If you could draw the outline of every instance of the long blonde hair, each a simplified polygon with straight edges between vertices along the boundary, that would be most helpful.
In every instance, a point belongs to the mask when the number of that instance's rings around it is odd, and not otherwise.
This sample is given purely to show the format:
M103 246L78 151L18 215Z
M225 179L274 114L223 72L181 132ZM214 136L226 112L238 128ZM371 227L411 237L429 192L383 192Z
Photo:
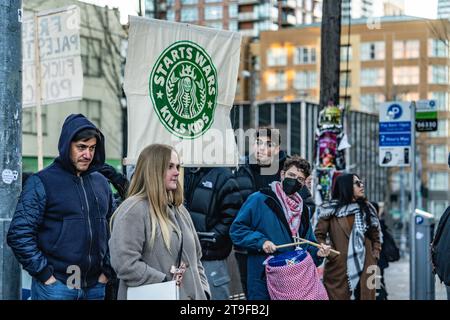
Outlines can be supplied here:
M179 181L177 181L177 189L174 191L167 191L165 185L165 179L171 158L172 152L177 152L171 146L160 144L153 144L143 149L138 158L135 170L127 194L127 198L134 196L148 200L150 207L151 234L150 245L154 245L156 233L156 223L160 226L164 242L168 250L170 250L170 231L169 226L176 229L175 225L170 221L168 213L168 205L171 204L177 207L183 203L183 189Z

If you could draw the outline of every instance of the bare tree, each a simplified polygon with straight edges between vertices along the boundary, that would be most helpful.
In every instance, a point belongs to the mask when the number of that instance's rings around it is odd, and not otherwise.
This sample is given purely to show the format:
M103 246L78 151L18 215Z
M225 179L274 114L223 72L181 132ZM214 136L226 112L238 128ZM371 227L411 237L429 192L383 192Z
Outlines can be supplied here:
M436 39L443 43L447 48L450 48L450 20L446 19L441 19L437 20L429 20L428 23L429 28L431 33L435 38Z

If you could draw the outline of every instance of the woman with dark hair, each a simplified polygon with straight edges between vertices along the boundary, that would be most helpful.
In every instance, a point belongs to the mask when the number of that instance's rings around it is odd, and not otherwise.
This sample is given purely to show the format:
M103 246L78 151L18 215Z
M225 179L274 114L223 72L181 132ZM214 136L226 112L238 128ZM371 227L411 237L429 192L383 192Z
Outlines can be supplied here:
M380 239L381 237L379 220L375 209L366 198L364 192L364 184L356 174L345 174L337 177L332 194L332 200L318 208L318 221L315 231L315 235L319 243L325 244L328 238L332 247L342 253L337 256L332 254L325 263L324 274L324 284L331 300L350 300L353 295L356 300L375 300L377 262L379 258L381 247Z

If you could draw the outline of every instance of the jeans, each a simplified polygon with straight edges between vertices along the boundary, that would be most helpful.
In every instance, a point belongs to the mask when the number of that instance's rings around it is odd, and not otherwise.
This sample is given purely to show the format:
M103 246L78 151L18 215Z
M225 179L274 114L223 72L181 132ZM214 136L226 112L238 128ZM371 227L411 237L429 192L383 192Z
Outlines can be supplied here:
M93 286L88 288L74 289L69 288L67 285L58 280L54 283L50 285L46 285L37 280L33 278L31 288L31 300L104 300L105 294L105 284L99 283Z
M211 294L211 300L228 300L230 296L229 284L231 280L228 270L228 266L226 260L202 260L202 264L205 270L209 285Z
M446 286L447 294L447 300L450 300L450 286Z

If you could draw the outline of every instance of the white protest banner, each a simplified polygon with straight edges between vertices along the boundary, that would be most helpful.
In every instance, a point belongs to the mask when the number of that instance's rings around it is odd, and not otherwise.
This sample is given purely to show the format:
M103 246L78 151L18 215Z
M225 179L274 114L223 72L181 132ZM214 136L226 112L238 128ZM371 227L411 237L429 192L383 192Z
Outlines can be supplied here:
M128 141L127 164L134 164L141 150L152 143L171 144L180 154L184 166L236 166L239 158L230 119L230 114L236 90L240 53L241 35L235 32L220 30L180 23L137 17L130 17L129 41L125 72L124 88L128 103Z
M83 81L83 76L80 52L80 10L76 5L64 8L42 11L35 15L30 12L25 12L22 26L23 82L23 107L35 106L39 97L36 91L37 86L41 88L40 101L42 105L82 99ZM39 70L37 71L36 61L36 51L35 37L37 33L39 38ZM40 79L36 79L36 72L40 75Z

